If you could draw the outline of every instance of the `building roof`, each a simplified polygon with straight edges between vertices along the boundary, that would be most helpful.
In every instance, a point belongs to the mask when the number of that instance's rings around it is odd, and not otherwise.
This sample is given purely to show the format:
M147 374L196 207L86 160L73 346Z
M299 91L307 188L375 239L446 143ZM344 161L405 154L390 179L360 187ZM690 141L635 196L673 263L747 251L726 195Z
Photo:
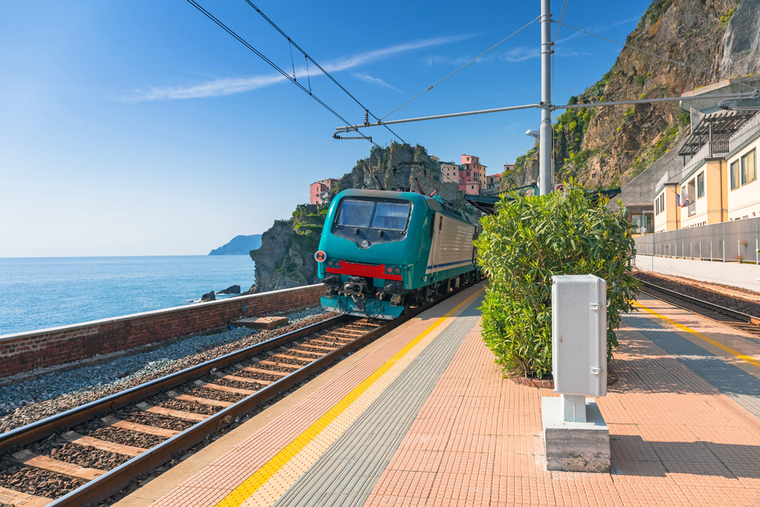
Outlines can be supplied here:
M698 124L687 137L678 154L682 156L691 156L695 154L706 144L711 140L715 146L725 141L726 146L726 150L721 152L727 152L728 142L729 138L734 134L750 119L756 114L756 111L721 111L714 113L708 114L703 117Z

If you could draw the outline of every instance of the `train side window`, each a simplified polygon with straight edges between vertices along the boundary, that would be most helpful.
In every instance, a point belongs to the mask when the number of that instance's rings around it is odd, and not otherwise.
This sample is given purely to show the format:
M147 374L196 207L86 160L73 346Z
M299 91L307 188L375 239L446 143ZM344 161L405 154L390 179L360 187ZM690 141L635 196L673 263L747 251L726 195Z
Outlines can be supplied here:
M443 219L443 215L440 215L439 218L439 231L443 230L442 229Z
M436 220L435 219L436 217L434 213L431 218L430 225L430 238L432 238L434 233L435 228L435 224Z
M371 201L354 200L346 199L342 201L340 210L335 225L355 227L369 227L374 209L375 203Z

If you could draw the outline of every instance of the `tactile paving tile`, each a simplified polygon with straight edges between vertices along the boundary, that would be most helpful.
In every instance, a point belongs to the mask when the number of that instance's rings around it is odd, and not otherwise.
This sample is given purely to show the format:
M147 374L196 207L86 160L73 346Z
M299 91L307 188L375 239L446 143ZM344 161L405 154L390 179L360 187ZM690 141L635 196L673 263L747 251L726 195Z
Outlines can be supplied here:
M414 360L372 404L279 500L275 505L279 507L295 505L328 505L343 506L363 504L381 473L386 467L428 396L447 367L467 333L478 321L476 303L472 304L428 346Z

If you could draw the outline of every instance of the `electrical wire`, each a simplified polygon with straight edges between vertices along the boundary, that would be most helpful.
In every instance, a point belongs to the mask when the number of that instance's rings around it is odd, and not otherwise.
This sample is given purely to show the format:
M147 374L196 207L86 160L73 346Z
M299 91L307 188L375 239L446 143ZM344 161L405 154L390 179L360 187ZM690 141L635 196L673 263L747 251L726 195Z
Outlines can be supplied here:
M557 46L556 45L565 15L566 15L569 3L569 0L564 0L564 1L555 33L554 39L552 42L552 52L554 52L553 48ZM555 70L555 62L556 58L551 58L551 75L552 97L556 96L555 95L555 85L556 81Z
M250 0L244 0L274 28L293 46L304 55L307 60L307 65L309 60L325 75L331 80L344 92L360 106L370 116L379 121L380 119L370 112L368 108L365 106L344 87L329 73L318 63L310 56L294 41L268 17ZM392 130L389 127L385 126L386 129L403 143L407 143Z
M236 39L248 49L258 56L281 74L286 79L294 84L311 97L317 102L339 119L347 126L351 125L347 120L315 95L308 89L299 83L285 71L273 62L262 53L255 48L222 22L201 6L194 0L186 0L193 6L224 30ZM355 130L362 138L367 140L374 145L380 147L356 128Z
M611 39L602 36L576 27L554 21L554 22L575 30L619 45L654 57L684 67L706 74L716 79L720 79L720 76L706 70L686 64L685 62L680 62L654 53ZM735 83L746 87L746 88L754 90L755 88L742 83Z
M446 76L427 88L398 107L382 117L379 121L383 120L408 104L433 88L469 65L501 44L540 19L540 17L536 17L536 18L499 42L477 56L463 65Z

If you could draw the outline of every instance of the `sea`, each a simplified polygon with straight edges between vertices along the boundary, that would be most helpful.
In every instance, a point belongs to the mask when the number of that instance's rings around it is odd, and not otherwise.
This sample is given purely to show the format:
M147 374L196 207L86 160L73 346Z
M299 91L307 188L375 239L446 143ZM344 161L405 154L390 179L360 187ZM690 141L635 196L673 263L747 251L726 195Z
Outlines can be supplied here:
M0 335L31 331L191 304L210 291L218 292L234 285L240 285L242 291L248 290L254 283L254 263L248 255L201 256L74 257L70 258L0 258Z

